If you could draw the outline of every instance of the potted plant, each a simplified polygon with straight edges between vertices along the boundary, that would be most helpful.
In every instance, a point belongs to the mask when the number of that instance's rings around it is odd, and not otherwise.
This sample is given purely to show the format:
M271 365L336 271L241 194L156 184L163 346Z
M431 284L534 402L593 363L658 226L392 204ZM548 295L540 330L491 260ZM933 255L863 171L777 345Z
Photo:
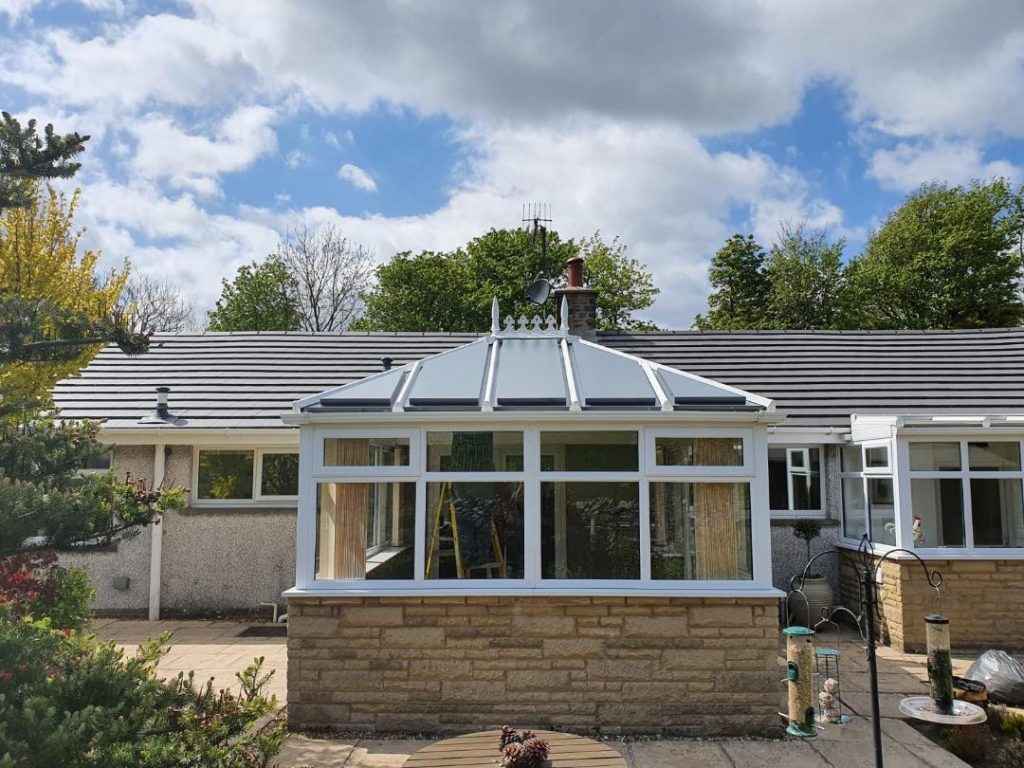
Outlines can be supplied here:
M833 594L827 578L812 566L807 572L801 586L802 570L792 578L787 602L790 624L812 628L832 606ZM812 519L802 519L795 522L792 528L793 536L805 542L808 563L811 559L812 551L811 543L820 536L822 526L820 521Z

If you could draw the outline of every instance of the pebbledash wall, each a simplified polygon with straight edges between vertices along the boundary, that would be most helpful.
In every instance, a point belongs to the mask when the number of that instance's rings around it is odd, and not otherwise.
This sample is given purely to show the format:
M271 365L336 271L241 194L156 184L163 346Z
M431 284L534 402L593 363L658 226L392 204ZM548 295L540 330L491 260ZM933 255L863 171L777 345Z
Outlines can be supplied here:
M464 597L430 596L424 597L294 597L289 599L288 706L290 728L343 727L376 730L462 731L495 728L510 722L528 722L532 727L594 729L615 733L637 732L700 736L759 732L778 721L778 604L773 598L573 597Z
M915 560L886 561L882 563L880 581L878 585L881 616L878 632L881 639L902 652L921 652L925 650L924 616L938 612L950 619L950 634L953 647L962 649L999 647L1014 650L1024 649L1024 560L1016 559L927 559L926 564L929 571L936 570L943 576L938 602L935 590L928 585L921 564ZM857 555L847 550L841 554L841 582L843 603L854 610L859 600L859 592L854 567Z
M261 601L283 604L281 593L295 583L295 508L257 508L241 507L191 507L166 515L162 522L161 615L232 613L255 611ZM96 591L94 609L100 615L146 615L149 604L150 562L152 531L149 527L108 549L61 553L61 563L86 567ZM154 446L115 446L111 470L121 479L127 472L152 484L154 468ZM187 488L192 484L192 445L170 445L165 450L165 484ZM126 590L114 587L120 576L129 579Z

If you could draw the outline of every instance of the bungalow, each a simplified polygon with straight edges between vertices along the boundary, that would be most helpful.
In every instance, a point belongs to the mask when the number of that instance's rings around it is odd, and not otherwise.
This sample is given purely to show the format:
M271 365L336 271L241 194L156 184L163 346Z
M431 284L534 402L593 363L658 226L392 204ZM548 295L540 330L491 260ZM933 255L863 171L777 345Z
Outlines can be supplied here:
M1024 329L924 332L595 333L594 291L575 285L557 292L560 318L502 318L496 305L490 333L476 334L339 334L263 333L156 336L149 354L132 359L107 348L76 378L59 383L54 396L65 417L102 419L114 472L190 488L190 505L111 551L67 554L64 560L87 565L98 588L97 609L109 613L236 612L287 597L289 617L288 715L292 725L398 729L459 729L528 719L532 724L708 734L756 730L777 718L779 599L807 558L790 530L794 518L821 519L836 591L855 603L850 556L866 533L877 556L893 552L882 568L882 635L901 650L923 646L923 615L936 607L917 565L897 549L913 550L943 574L942 605L958 645L1020 644L1024 638L1024 470Z

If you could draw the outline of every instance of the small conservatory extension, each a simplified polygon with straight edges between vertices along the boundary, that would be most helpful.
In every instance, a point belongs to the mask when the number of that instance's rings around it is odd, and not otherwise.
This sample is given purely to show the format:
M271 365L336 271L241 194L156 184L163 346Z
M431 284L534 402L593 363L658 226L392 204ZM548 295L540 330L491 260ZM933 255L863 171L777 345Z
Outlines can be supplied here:
M296 587L289 591L288 716L293 727L459 730L528 720L531 725L699 733L739 732L760 729L775 718L778 591L772 588L767 482L766 425L777 422L771 400L619 352L570 334L563 302L561 322L507 318L501 329L496 301L491 334L458 348L298 401L286 421L301 427Z

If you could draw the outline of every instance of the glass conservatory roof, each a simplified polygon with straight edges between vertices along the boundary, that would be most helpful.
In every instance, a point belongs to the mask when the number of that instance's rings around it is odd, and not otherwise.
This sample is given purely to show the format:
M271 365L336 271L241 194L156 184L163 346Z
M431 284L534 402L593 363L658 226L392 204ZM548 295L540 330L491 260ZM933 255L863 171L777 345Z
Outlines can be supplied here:
M464 345L295 402L296 411L371 411L620 410L772 410L772 400L602 346L569 333L565 304L561 309L561 322L557 324L553 317L507 318L500 328L497 300L493 304L491 333Z

